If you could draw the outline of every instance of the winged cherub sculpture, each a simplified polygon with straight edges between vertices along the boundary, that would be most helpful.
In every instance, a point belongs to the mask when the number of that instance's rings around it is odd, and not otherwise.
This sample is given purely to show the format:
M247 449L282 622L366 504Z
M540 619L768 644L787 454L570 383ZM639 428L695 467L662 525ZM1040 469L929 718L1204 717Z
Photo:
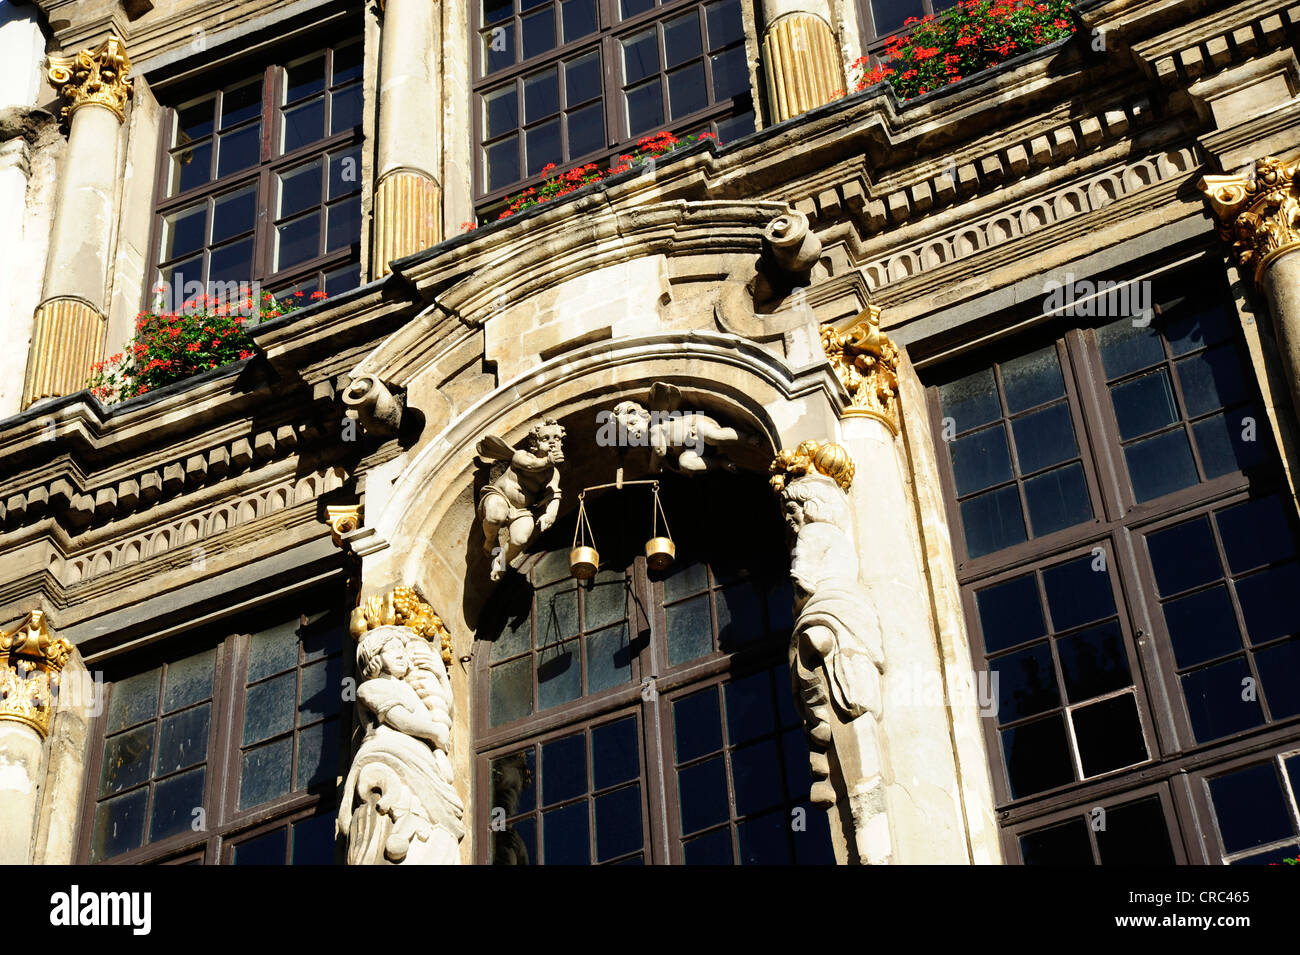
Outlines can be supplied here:
M704 452L709 445L721 448L740 442L740 436L735 429L721 425L716 419L703 413L678 411L682 397L679 388L663 382L656 382L652 387L648 402L648 408L635 401L624 401L615 406L606 424L615 426L619 433L617 443L634 447L649 447L651 454L651 472L661 471L665 465L686 472L700 472L719 466L718 458L706 458Z
M489 435L479 441L476 449L481 458L510 462L500 477L483 487L477 511L484 533L484 552L492 558L491 580L499 580L537 532L544 532L553 525L557 517L561 500L559 465L564 461L563 442L565 428L552 418L544 418L533 425L527 437L525 449L516 449L497 436Z

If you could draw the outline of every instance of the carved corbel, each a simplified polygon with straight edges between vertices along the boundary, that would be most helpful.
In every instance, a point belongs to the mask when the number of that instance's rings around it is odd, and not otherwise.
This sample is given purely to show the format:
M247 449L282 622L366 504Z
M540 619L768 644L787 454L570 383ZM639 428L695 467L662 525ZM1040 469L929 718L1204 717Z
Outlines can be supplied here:
M873 417L885 423L896 436L900 430L898 369L899 355L897 347L880 329L880 307L869 306L855 317L853 325L842 331L829 324L822 327L821 340L827 358L850 397L849 407L843 412L844 416L862 416Z
M43 611L36 610L29 613L18 626L9 631L0 631L0 719L16 722L32 727L43 739L48 733L61 671L71 655L73 648L69 640L53 637L49 632Z
M1256 161L1248 171L1224 175L1206 175L1197 186L1206 195L1219 226L1219 236L1231 244L1232 250L1242 268L1260 285L1268 265L1281 255L1300 246L1300 162L1286 162L1274 157L1266 157Z
M803 213L791 210L778 215L767 223L762 233L762 253L754 267L747 265L734 270L724 282L715 307L715 316L722 329L756 341L767 341L779 338L799 327L815 321L815 315L804 299L803 290L812 282L812 271L820 259L822 245Z
M350 416L354 416L365 432L379 438L391 438L399 435L404 413L404 397L395 394L375 375L365 374L353 379L343 393L342 401Z
M792 210L773 219L765 228L763 234L764 259L772 266L770 279L780 278L786 284L793 286L807 284L813 267L819 260L822 249L821 241L811 229L806 214Z
M61 119L68 123L77 110L88 105L99 105L111 110L120 121L124 121L126 102L133 96L129 71L131 64L123 39L115 35L111 35L96 47L84 49L69 57L49 56L48 78L51 84L60 91L66 102L60 113Z

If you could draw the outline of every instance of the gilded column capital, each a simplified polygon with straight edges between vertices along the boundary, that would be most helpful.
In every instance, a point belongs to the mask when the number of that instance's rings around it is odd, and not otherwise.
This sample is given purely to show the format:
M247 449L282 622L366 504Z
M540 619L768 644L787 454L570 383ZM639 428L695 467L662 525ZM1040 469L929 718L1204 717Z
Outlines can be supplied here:
M350 628L352 636L359 641L370 631L383 626L407 627L419 636L439 646L444 664L450 666L452 659L452 639L449 631L441 619L412 587L399 586L383 594L370 597L353 611Z
M844 416L863 416L874 417L886 424L895 435L899 434L898 383L897 372L899 360L899 350L880 329L880 308L872 304L862 311L848 329L842 331L829 324L822 326L821 339L824 350L839 379L850 395L850 407L844 411Z
M66 102L61 111L61 118L68 122L77 109L87 105L99 105L110 109L121 122L125 119L125 106L132 93L129 74L131 62L122 39L115 35L111 35L96 47L84 49L70 57L49 56L48 77L53 86L60 90Z
M10 631L0 631L0 719L18 722L32 727L43 737L48 734L60 672L72 653L73 647L66 639L53 637L48 630L43 611L36 610L29 613L19 625Z
M831 442L824 443L813 440L804 440L793 450L780 450L769 467L771 475L770 484L775 492L781 493L789 483L809 474L821 474L832 479L840 488L846 491L850 488L855 474L855 464L849 452L841 445Z
M1268 265L1280 255L1300 245L1300 162L1286 162L1275 157L1258 159L1248 172L1203 177L1197 186L1204 192L1219 223L1219 235L1230 244L1241 266L1250 272L1258 285Z

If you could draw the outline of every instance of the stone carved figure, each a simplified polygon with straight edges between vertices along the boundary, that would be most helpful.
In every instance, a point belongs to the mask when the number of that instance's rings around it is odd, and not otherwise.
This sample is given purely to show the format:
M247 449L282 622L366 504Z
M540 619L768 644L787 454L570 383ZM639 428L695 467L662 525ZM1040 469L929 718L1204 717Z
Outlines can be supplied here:
M729 464L704 455L707 446L724 448L740 441L740 436L734 428L726 427L710 416L696 412L679 412L682 394L675 386L657 381L652 387L647 407L635 401L624 401L613 407L612 416L629 446L649 446L651 453L651 472L659 472L665 465L687 473L704 471Z
M867 592L859 580L859 561L852 535L852 515L845 490L851 485L854 466L846 451L838 445L806 441L794 451L782 451L772 465L774 490L781 496L783 516L793 539L790 574L793 582L795 623L791 647L791 669L796 699L803 709L812 746L813 803L829 806L836 800L829 778L828 749L835 743L832 722L855 725L853 754L836 752L842 768L852 762L852 771L846 773L853 815L859 823L859 853L864 861L881 861L882 852L866 849L871 840L862 838L863 829L887 826L883 812L883 755L877 727L882 713L883 633Z
M445 631L440 619L407 588L399 588L384 597L373 597L354 614L353 632L358 638L357 662L362 681L356 693L364 715L365 735L349 769L336 827L347 839L349 865L400 864L458 864L459 843L464 834L463 803L455 788L450 753L453 702L449 677L442 657L429 640Z
M565 428L552 418L544 418L534 424L529 432L526 449L516 449L497 436L488 435L478 443L476 450L483 459L509 462L508 468L496 479L483 488L477 511L484 534L484 552L492 558L491 580L499 580L536 533L545 532L553 525L557 517L561 500L559 465L564 461L563 442Z

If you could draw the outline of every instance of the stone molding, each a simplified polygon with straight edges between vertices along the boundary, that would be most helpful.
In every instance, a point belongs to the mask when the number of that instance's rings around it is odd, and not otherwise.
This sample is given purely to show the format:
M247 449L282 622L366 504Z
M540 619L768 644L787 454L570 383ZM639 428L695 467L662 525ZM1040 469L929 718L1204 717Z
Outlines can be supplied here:
M1287 44L1289 35L1300 25L1300 7L1286 2L1260 2L1256 0L1225 11L1221 8L1197 20L1132 45L1134 56L1147 74L1167 88L1176 88L1217 72L1225 67ZM1105 30L1105 24L1098 20L1098 26ZM1085 23L1095 18L1085 15Z

